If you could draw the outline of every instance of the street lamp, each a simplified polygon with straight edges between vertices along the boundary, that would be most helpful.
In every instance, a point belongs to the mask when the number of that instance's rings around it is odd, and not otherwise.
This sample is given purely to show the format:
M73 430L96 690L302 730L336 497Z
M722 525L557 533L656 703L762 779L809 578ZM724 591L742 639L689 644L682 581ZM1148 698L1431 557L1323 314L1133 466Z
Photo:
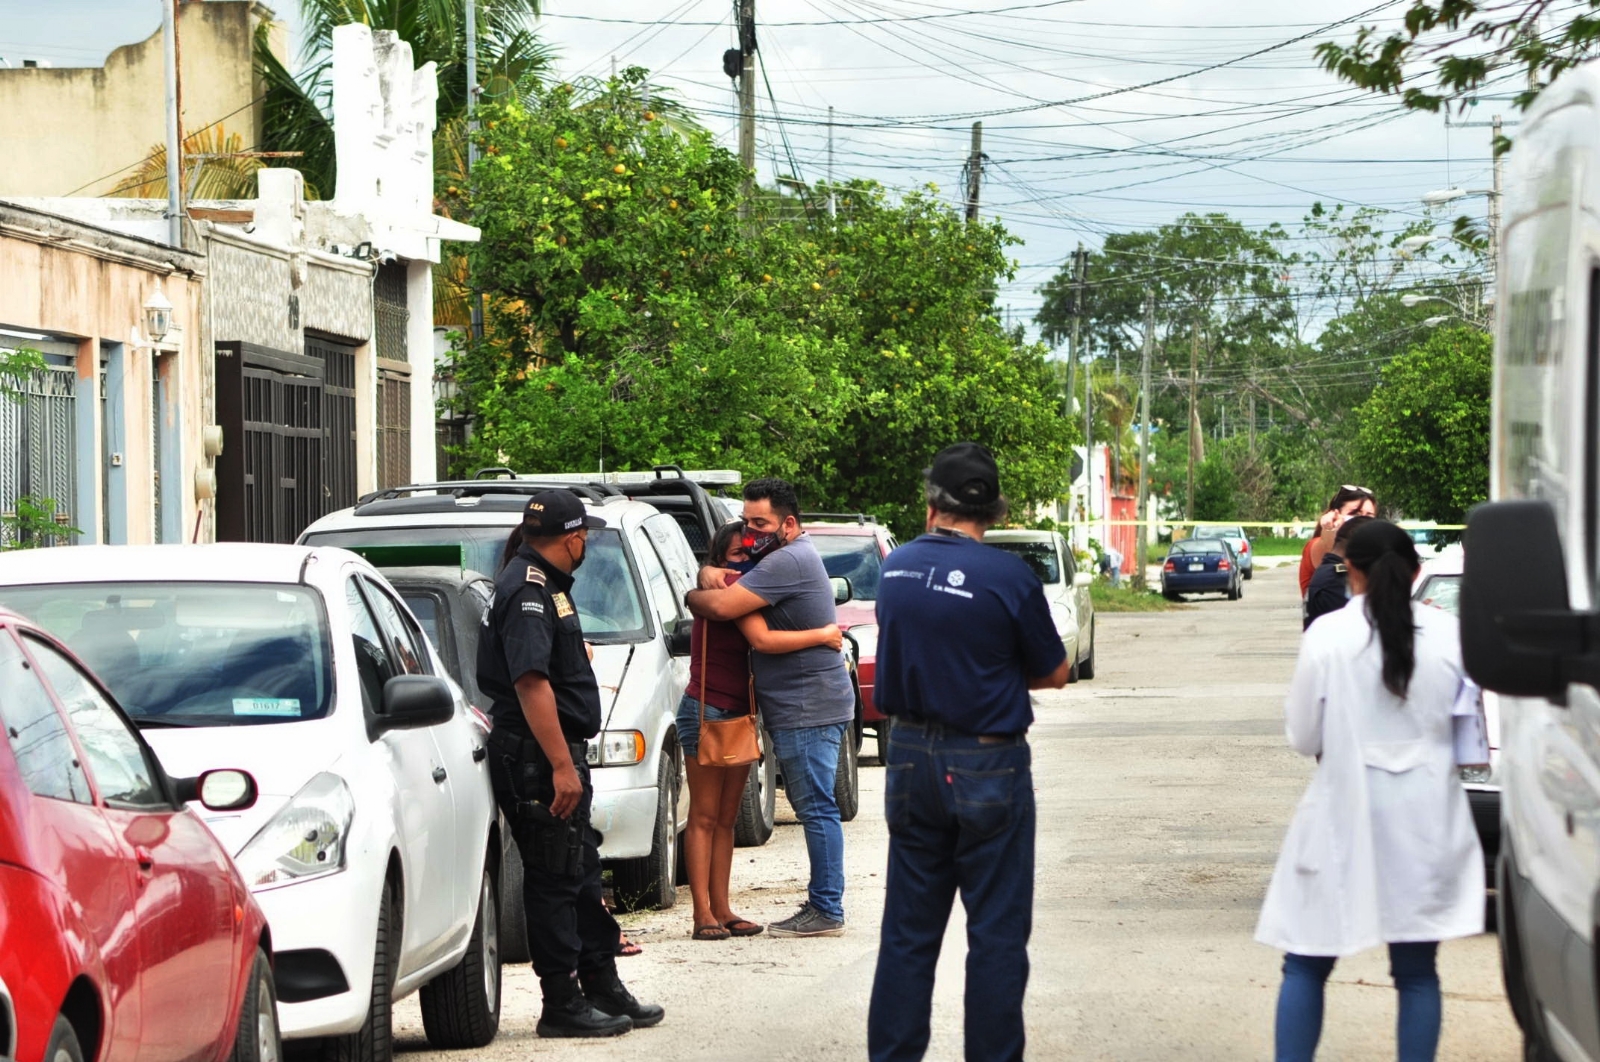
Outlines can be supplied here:
M1399 248L1402 253L1413 254L1434 242L1440 240L1448 240L1457 243L1461 246L1476 253L1478 249L1471 243L1453 235L1447 234L1433 234L1408 237L1400 243Z
M1408 308L1413 308L1427 301L1435 301L1444 302L1448 304L1448 300L1437 296L1413 294L1405 294L1400 297L1400 301L1403 307Z
M1456 319L1455 315L1446 314L1432 317L1426 319L1421 323L1423 327L1435 327L1453 319Z

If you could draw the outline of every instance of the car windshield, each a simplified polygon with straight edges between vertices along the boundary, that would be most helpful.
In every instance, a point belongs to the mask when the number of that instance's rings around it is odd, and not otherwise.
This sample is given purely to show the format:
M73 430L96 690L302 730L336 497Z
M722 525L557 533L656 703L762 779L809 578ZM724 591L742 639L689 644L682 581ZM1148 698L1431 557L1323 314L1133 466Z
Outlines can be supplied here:
M1058 553L1053 543L1037 541L990 541L985 543L1018 556L1025 561L1037 577L1045 584L1055 584L1061 582L1061 573Z
M575 577L572 597L578 611L585 639L604 644L646 640L649 636L637 582L631 570L619 532L610 528L589 531L584 564ZM355 547L382 545L425 545L458 544L463 547L466 567L492 576L500 570L500 561L511 527L446 527L379 528L318 532L305 535L302 544L314 546Z
M0 603L29 617L60 637L100 678L139 725L194 727L267 724L321 718L331 710L332 673L326 612L317 591L297 585L190 582L119 582L7 587L0 590Z
M882 568L880 553L875 535L829 535L815 534L808 536L822 558L829 577L849 579L852 589L852 601L872 601L876 599Z
M1242 538L1246 537L1241 527L1235 526L1202 526L1196 528L1191 538L1197 539Z
M1212 539L1187 539L1173 543L1171 553L1176 554L1200 554L1223 553L1227 551L1223 541Z
M1459 615L1460 609L1459 601L1462 576L1453 575L1434 575L1427 578L1416 593L1417 600L1424 604L1440 609L1453 615Z

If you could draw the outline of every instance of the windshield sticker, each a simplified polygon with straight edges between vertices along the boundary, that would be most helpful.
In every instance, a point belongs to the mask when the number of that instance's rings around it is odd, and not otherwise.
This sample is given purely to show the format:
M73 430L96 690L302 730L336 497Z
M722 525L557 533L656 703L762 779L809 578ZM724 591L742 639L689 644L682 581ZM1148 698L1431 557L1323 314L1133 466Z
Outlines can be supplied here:
M247 698L236 697L232 699L233 714L241 716L300 717L301 707L299 698L275 698L269 697Z

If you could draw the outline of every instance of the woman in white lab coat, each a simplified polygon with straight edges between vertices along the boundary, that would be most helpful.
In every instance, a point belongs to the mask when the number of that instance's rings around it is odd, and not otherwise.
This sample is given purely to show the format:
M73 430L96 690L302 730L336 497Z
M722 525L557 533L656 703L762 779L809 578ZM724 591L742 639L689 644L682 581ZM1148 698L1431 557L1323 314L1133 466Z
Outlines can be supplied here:
M1411 588L1420 564L1411 537L1391 523L1376 520L1355 534L1345 552L1352 598L1346 607L1317 619L1305 634L1286 705L1288 740L1299 753L1318 758L1318 767L1290 825L1261 913L1256 939L1286 952L1276 1020L1276 1062L1308 1062L1314 1055L1322 1024L1324 984L1337 958L1386 943L1399 1000L1399 1062L1433 1060L1440 1029L1440 990L1434 962L1438 941L1482 933L1484 906L1483 859L1464 791L1458 781L1451 715L1464 688L1457 620L1440 610L1411 603Z

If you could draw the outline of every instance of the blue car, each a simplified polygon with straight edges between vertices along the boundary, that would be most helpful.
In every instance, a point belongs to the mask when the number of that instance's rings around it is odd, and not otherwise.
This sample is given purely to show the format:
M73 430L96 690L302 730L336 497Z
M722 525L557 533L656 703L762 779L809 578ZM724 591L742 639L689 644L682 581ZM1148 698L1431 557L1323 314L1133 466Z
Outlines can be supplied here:
M1229 600L1238 600L1242 595L1242 575L1237 555L1228 541L1218 538L1190 538L1173 543L1163 565L1162 577L1162 593L1170 600L1180 600L1184 593L1224 593Z

